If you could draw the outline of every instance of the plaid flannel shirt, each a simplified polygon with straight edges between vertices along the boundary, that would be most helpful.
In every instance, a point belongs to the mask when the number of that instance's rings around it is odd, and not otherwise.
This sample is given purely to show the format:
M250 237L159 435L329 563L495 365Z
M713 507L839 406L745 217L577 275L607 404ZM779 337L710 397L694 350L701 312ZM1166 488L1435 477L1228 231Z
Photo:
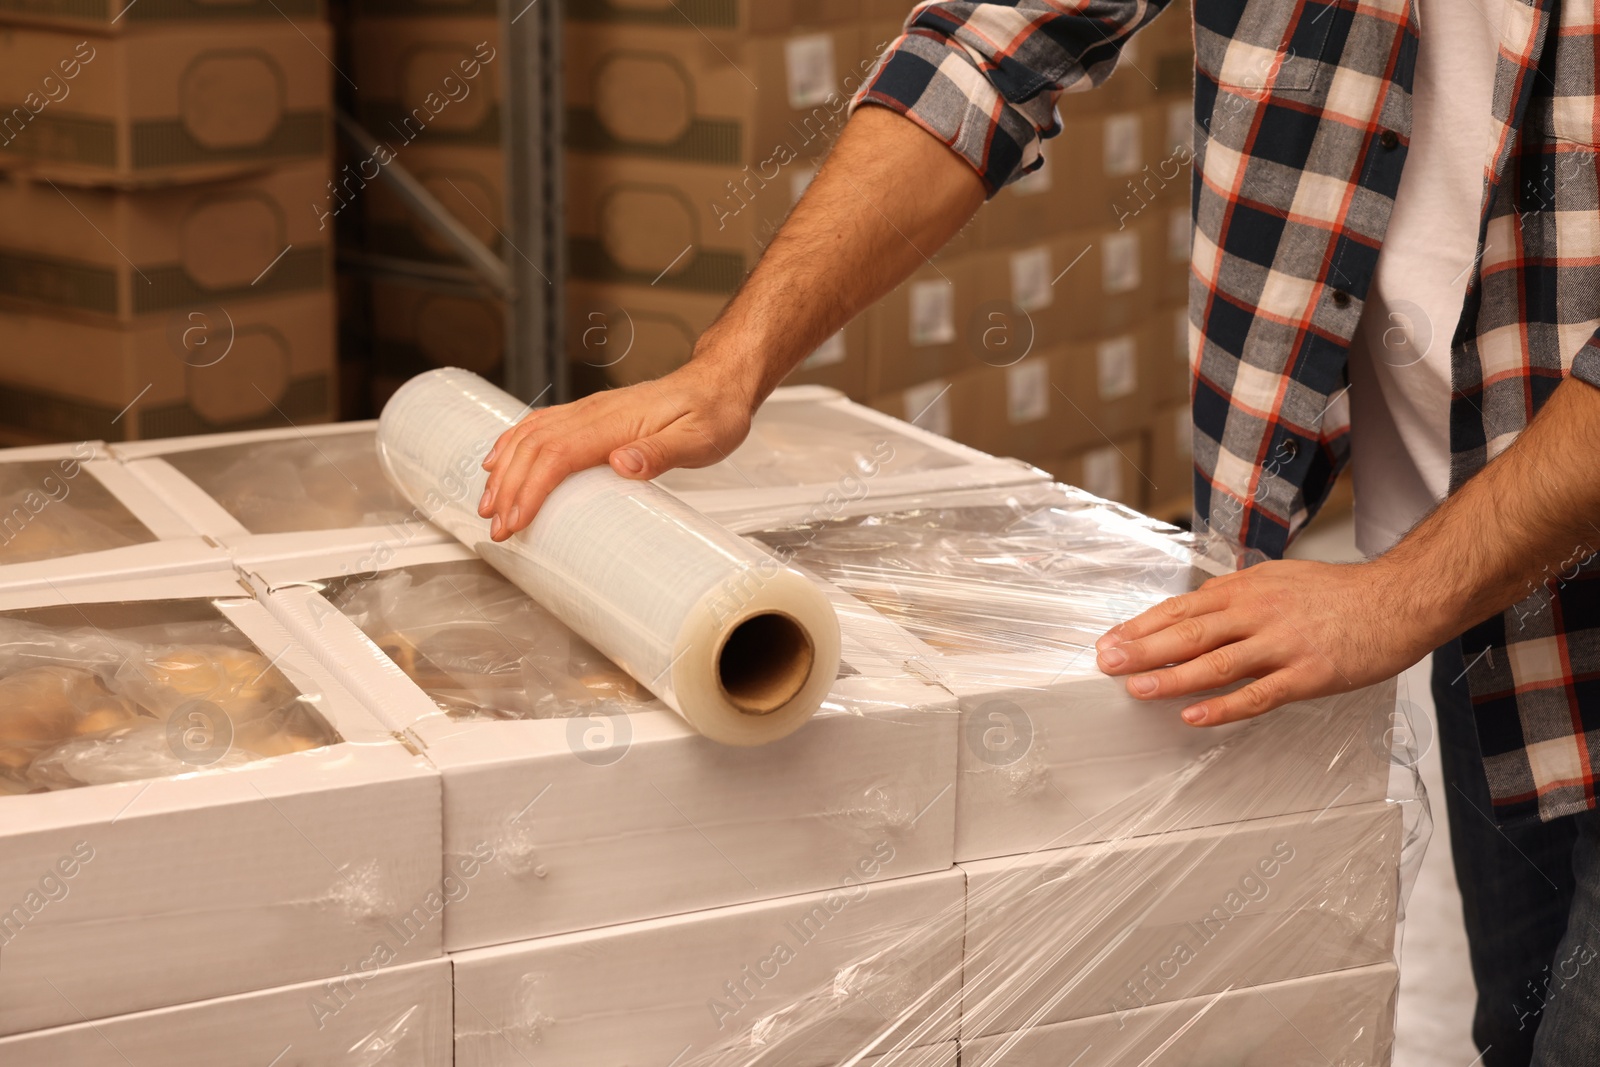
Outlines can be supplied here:
M1244 548L1277 557L1321 504L1348 456L1347 354L1374 272L1407 153L1417 38L1410 0L1199 0L1196 4L1195 151L1190 306L1197 518ZM1453 343L1450 430L1452 492L1507 447L1566 375L1600 386L1600 191L1596 163L1600 35L1595 4L1581 0L1511 0L1504 4L1477 259ZM1086 90L1110 75L1129 36L1159 13L1169 0L1016 0L982 3L920 3L855 100L894 108L940 138L971 163L991 192L1039 164L1039 141L1060 131L1054 105L1062 92ZM1600 736L1600 533L1575 547L1522 602L1462 637L1487 777L1500 821L1554 817L1594 807ZM1595 477L1581 455L1556 477Z

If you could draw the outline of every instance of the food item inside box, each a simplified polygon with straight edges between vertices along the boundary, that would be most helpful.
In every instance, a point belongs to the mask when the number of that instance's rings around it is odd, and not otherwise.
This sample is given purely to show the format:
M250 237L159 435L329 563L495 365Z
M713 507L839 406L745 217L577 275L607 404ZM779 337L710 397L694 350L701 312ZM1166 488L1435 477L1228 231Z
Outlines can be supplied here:
M922 439L821 402L767 402L757 412L746 440L723 461L706 468L671 470L655 481L673 492L770 488L832 483L851 477L869 480L886 473L899 475L955 467L967 461Z
M325 594L446 712L458 718L535 719L624 712L665 707L638 683L515 586L480 561L415 566L333 584Z
M274 665L204 600L73 606L14 612L0 617L0 793L39 792L238 766L265 758L336 743L339 735Z
M1191 590L1206 578L1199 541L1068 486L1043 484L996 489L970 490L884 504L883 512L780 527L752 535L779 556L830 581L897 621L926 644L951 654L1084 653L1105 630L1168 597Z
M0 566L119 548L154 540L152 533L79 463L49 460L0 464Z
M163 458L206 492L253 534L265 534L387 525L411 518L413 509L390 484L378 465L373 432L367 431L282 438L165 454Z

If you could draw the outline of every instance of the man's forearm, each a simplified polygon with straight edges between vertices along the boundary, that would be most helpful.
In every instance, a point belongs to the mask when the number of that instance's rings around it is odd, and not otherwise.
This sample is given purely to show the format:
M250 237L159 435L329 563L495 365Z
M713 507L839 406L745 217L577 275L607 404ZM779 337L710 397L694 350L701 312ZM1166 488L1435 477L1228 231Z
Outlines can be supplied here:
M721 362L757 404L814 348L921 266L966 223L984 200L982 183L967 161L908 119L886 108L867 106L853 115L827 160L734 299L696 345L695 358Z
M1509 448L1451 496L1378 562L1394 579L1400 607L1408 603L1423 614L1417 621L1432 625L1437 644L1525 599L1566 566L1600 551L1600 479L1594 459L1600 455L1600 390L1573 378L1562 383L1526 429Z

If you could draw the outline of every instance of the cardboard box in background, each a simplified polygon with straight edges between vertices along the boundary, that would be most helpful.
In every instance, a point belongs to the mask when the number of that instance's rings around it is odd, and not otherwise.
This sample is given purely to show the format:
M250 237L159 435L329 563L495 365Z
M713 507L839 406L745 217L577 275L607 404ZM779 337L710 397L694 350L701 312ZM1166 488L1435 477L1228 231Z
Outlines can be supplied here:
M912 7L908 0L749 0L691 0L668 3L639 3L635 0L569 0L563 11L570 22L609 25L647 26L678 29L695 28L717 37L731 32L756 34L779 33L801 28L850 23L863 18L903 17Z
M1148 511L1155 517L1171 522L1176 518L1188 519L1192 510L1193 486L1192 415L1187 400L1158 408L1154 414L1149 433L1150 447L1146 472L1152 484L1149 488Z
M243 173L286 162L326 157L330 144L331 30L319 22L291 23L282 19L258 23L168 26L158 32L86 39L75 32L15 28L0 35L0 165L65 182L130 184L203 180Z
M1191 380L1188 349L1189 332L1188 309L1186 302L1157 309L1152 315L1150 328L1157 353L1154 363L1152 401L1157 404L1189 401Z
M462 367L496 382L503 372L506 321L504 305L491 297L441 292L398 282L373 280L369 288L374 366L374 406L379 407L405 380L427 370L447 366Z
M336 411L334 297L326 291L178 309L166 314L146 316L134 325L111 325L35 316L0 310L0 351L28 353L29 359L8 359L0 373L0 422L19 431L57 440L94 439L117 441L329 421Z
M955 375L980 365L981 345L991 325L980 321L983 299L976 271L979 261L976 257L953 257L925 265L865 313L868 342L867 394L875 397L903 390L913 385ZM1000 328L1010 328L1009 318Z
M661 377L688 361L699 336L721 312L728 298L719 294L684 293L655 287L574 282L567 285L567 348L575 392L582 394L613 386L628 385ZM867 329L865 317L860 317L823 343L784 380L785 385L810 384L829 386L857 399L865 394L867 367Z
M1152 366L1156 358L1154 336L1146 329L1092 341L1040 348L1010 366L985 367L953 377L950 390L951 436L963 443L995 455L1010 456L1033 462L1088 448L1111 439L1135 434L1145 428L1150 413Z
M1114 111L1097 89L1090 96L1096 108L1064 117L1061 133L1041 144L1044 166L1008 184L977 213L978 243L986 249L1005 249L1036 242L1042 237L1078 228L1123 227L1156 202L1186 203L1189 188L1188 153L1172 151L1169 106L1161 103Z
M500 90L503 73L498 67L508 59L500 46L498 18L489 16L359 18L351 22L349 36L353 80L362 88L357 96L357 115L369 132L404 160L409 145L494 147L501 141Z
M616 23L600 25L568 21L563 49L567 93L567 145L580 151L616 152L689 162L769 169L790 156L816 156L825 151L845 121L849 95L869 65L873 46L858 25L792 34L737 38L718 43L694 29Z
M1167 303L1183 303L1187 301L1191 255L1192 217L1187 204L1151 209L1151 225L1158 228L1165 223L1165 237L1157 287L1159 299Z
M725 164L700 164L571 151L565 153L567 180L567 227L571 276L583 280L731 294L750 271L812 173L804 161L742 171Z
M102 35L125 33L138 29L163 29L188 23L211 25L253 21L277 22L286 19L307 23L320 19L326 11L322 0L231 0L227 4L211 0L103 0L0 0L0 20L8 24L53 27Z
M1176 0L1138 35L1139 61L1142 70L1154 84L1155 92L1163 97L1192 96L1194 79L1193 14L1189 0Z
M1096 495L1140 510L1144 507L1149 486L1146 473L1145 436L1141 433L1132 435L1072 454L1035 461L1036 465L1047 471L1055 480L1081 488Z
M445 209L490 250L505 254L504 187L506 160L501 148L475 145L438 145L420 141L400 148L394 158L434 196ZM365 213L364 247L373 253L459 264L459 255L396 196L387 181L373 181L360 193Z
M971 304L989 324L997 313L1032 335L1034 348L1119 334L1143 326L1155 301L1165 250L1165 219L1152 212L1128 226L1075 230L1059 236L1045 237L1025 247L981 253L973 259Z
M292 164L257 175L215 183L132 190L63 188L10 176L0 177L0 296L32 311L79 314L128 323L140 316L196 305L322 291L332 284L332 227L321 223L318 208L326 200L327 162L319 160Z

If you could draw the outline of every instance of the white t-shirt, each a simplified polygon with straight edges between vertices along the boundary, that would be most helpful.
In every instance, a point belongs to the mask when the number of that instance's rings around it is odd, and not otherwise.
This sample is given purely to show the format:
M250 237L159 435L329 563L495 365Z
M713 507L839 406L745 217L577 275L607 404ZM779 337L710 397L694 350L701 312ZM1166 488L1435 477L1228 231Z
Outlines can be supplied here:
M1412 99L1414 127L1390 223L1350 355L1351 436L1357 548L1369 557L1389 548L1447 494L1450 468L1449 407L1451 384L1450 353L1474 259L1489 150L1492 93L1504 0L1418 0L1420 41Z

